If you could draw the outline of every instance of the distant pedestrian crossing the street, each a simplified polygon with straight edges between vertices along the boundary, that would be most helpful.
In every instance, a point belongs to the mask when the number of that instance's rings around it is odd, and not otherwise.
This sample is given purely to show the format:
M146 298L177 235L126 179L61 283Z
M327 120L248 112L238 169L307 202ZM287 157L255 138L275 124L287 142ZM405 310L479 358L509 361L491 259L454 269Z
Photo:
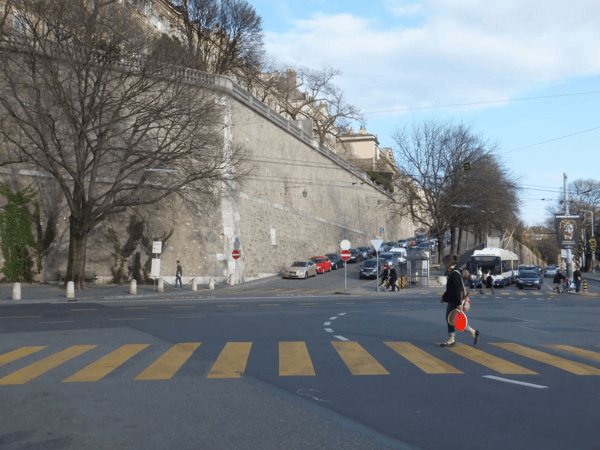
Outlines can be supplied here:
M584 348L567 345L549 344L543 346L545 351L513 343L495 343L477 348L463 344L442 348L433 343L424 348L409 342L387 341L365 346L355 341L333 341L328 344L310 345L302 341L284 341L276 346L276 357L260 364L252 361L252 351L258 345L251 342L227 342L215 347L218 351L213 359L197 354L202 342L177 343L166 349L161 346L145 344L124 344L117 348L102 349L102 345L76 345L54 350L48 346L34 346L11 349L0 355L0 386L21 385L39 380L52 380L53 370L62 365L61 374L72 369L72 374L55 381L65 383L96 383L109 375L119 376L119 368L128 367L127 374L137 371L138 375L132 377L133 381L163 381L173 379L188 361L195 357L203 361L207 369L198 373L198 377L213 380L242 378L252 365L252 372L266 369L269 373L282 377L304 377L327 376L330 370L338 374L341 367L350 376L394 376L401 371L398 364L415 368L428 375L450 374L461 375L468 374L473 362L498 374L540 376L547 370L559 370L578 376L600 376L600 351L596 348ZM319 354L320 365L314 365L314 356L321 352L327 352L326 358ZM88 357L86 366L77 362L77 357ZM145 353L149 354L142 364L139 356ZM515 356L519 362L509 361ZM580 362L569 358L585 360Z

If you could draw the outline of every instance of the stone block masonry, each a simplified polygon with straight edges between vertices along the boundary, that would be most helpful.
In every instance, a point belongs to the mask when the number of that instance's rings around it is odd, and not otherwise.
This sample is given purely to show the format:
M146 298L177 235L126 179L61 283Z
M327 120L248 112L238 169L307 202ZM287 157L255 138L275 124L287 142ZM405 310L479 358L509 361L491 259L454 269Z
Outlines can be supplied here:
M172 233L161 254L161 274L167 283L174 283L176 262L180 260L184 270L183 282L188 283L195 277L199 284L207 284L212 277L218 282L238 283L277 274L292 261L339 251L339 241L349 239L354 247L368 245L372 239L394 240L412 235L413 227L409 218L392 220L388 207L390 198L381 188L373 184L368 176L313 140L302 131L225 78L217 77L215 84L222 94L221 100L225 105L225 146L242 145L249 151L244 169L250 169L250 175L235 191L231 197L223 198L218 206L201 205L200 209L191 209L174 199L136 210L133 214L144 220L147 236L153 239ZM32 170L4 169L0 170L0 182L23 187L33 183L41 198L52 199L48 202L41 201L42 224L51 216L57 220L56 238L46 259L40 281L55 281L57 270L66 269L69 238L66 218L69 213L54 180L46 174ZM121 247L126 242L129 215L113 217L93 231L88 240L86 269L95 271L100 283L112 281L112 272L121 264L113 243L106 237L109 226L114 229ZM140 253L142 266L152 256L138 244L135 251ZM238 246L242 256L237 260L232 259L232 252ZM132 262L122 261L125 271Z

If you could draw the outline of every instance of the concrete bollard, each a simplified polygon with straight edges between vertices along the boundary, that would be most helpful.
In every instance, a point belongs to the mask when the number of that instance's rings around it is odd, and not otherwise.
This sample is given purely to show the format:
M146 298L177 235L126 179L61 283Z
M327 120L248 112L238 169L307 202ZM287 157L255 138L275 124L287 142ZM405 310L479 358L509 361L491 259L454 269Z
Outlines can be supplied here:
M18 283L14 283L13 287L12 296L12 300L21 300L21 287L20 283L16 282Z
M197 278L193 278L192 281L192 291L197 291Z
M159 293L163 293L164 291L164 282L162 278L159 278L158 281L158 291Z
M130 285L130 294L135 295L137 294L137 281L134 279L132 279Z
M67 299L73 299L75 296L74 282L73 281L69 281L67 284L66 295Z
M210 290L214 290L215 286L214 285L214 279L212 277L209 279L208 288Z

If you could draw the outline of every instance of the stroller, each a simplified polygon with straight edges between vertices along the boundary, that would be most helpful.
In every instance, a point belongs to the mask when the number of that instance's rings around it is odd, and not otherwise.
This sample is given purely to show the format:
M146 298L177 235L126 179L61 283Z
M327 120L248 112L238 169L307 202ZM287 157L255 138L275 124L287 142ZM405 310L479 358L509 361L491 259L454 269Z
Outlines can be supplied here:
M564 278L562 282L563 288L562 292L565 293L571 293L576 291L576 288L575 283L567 278Z

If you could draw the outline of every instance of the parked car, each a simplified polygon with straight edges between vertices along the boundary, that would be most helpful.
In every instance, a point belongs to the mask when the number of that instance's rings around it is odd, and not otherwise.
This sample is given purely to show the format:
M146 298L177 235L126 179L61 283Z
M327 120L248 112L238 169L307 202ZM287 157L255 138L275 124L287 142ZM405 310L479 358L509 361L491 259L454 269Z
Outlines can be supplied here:
M409 244L410 246L410 241L406 239L402 239L398 241L398 247L404 248L408 248Z
M372 260L365 261L362 265L360 269L359 278L364 279L376 278L380 275L383 270L383 261L379 259L379 261L371 259Z
M539 291L543 282L543 278L535 271L524 271L519 273L516 284L519 289L523 289L526 287L532 287L537 288Z
M368 259L371 257L370 252L370 247L366 246L364 247L359 247L359 249L362 253L363 257L363 259L367 260Z
M286 278L302 278L306 279L310 276L317 276L317 265L311 260L306 261L302 260L300 261L295 261L289 266L285 269L283 277Z
M416 242L419 243L426 241L428 240L427 234L423 233L417 233L416 236Z
M362 256L362 252L358 249L354 248L356 249L351 249L349 250L351 254L350 259L347 261L350 263L354 263L362 261L364 259Z
M314 256L310 259L316 264L317 268L317 272L320 273L330 272L331 270L331 262L327 256Z
M399 258L397 253L388 252L384 252L379 254L379 260L383 260L391 265L397 266L399 261Z
M344 262L341 258L341 254L326 254L326 256L330 259L331 263L331 266L333 270L337 270L339 268L343 268L344 266Z
M398 247L397 247L390 249L389 253L394 253L398 255L398 258L399 262L404 262L406 258L407 254L407 250L404 248Z

